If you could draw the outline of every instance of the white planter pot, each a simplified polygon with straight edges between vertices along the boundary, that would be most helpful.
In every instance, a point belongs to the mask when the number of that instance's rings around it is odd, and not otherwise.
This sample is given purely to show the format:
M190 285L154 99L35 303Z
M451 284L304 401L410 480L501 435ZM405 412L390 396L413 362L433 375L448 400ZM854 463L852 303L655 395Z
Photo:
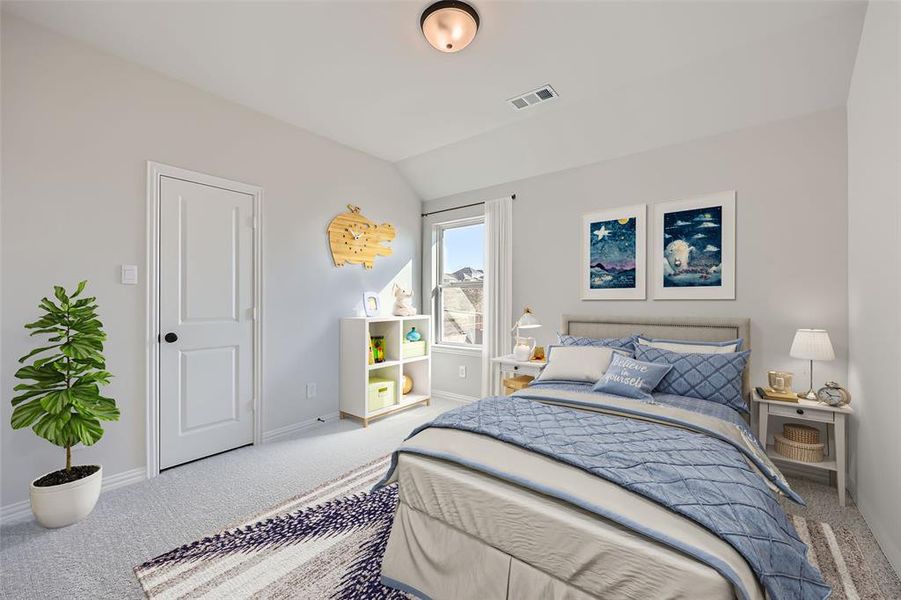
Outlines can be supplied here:
M102 466L96 472L85 478L56 486L38 487L32 482L30 487L31 507L34 514L40 524L48 528L55 528L64 527L75 523L85 518L93 509L99 497L102 480Z

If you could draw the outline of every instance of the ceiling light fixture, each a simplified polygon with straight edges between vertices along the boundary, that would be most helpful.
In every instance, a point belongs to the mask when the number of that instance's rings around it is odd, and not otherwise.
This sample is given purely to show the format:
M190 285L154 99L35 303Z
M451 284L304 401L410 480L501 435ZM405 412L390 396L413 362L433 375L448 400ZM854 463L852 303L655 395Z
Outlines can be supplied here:
M442 0L431 5L422 14L420 23L423 34L429 43L437 50L447 53L457 52L470 44L477 33L480 21L479 16L473 7L464 2L453 0Z

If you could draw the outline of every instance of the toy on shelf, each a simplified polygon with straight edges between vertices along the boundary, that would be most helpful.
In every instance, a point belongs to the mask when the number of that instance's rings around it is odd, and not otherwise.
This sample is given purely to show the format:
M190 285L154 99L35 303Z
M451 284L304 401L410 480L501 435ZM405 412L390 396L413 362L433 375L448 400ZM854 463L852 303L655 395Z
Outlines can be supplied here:
M417 310L412 306L413 291L404 289L394 282L393 291L395 298L395 302L393 312L394 316L414 316L417 314Z
M385 340L384 336L372 336L372 354L375 363L381 363L385 362Z

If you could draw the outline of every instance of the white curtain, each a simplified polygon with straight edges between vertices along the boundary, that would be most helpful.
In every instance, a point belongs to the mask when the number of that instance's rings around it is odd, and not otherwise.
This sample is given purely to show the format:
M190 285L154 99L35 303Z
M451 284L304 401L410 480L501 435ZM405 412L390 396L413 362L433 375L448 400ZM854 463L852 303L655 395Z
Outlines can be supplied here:
M509 354L512 350L511 328L513 324L512 305L512 197L500 198L485 202L485 267L483 307L482 376L482 396L500 392L493 389L494 371L490 358Z

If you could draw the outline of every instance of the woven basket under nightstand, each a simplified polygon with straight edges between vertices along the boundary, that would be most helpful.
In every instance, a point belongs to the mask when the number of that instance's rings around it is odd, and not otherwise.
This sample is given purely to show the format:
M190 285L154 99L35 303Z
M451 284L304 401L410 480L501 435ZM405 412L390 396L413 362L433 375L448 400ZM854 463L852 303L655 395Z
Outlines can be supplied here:
M793 423L786 423L783 427L783 435L786 439L796 443L809 444L820 444L820 430L811 426Z
M811 463L822 462L824 457L824 444L819 442L819 430L810 426L795 424L785 424L782 435L774 434L776 452L788 458L799 461Z

